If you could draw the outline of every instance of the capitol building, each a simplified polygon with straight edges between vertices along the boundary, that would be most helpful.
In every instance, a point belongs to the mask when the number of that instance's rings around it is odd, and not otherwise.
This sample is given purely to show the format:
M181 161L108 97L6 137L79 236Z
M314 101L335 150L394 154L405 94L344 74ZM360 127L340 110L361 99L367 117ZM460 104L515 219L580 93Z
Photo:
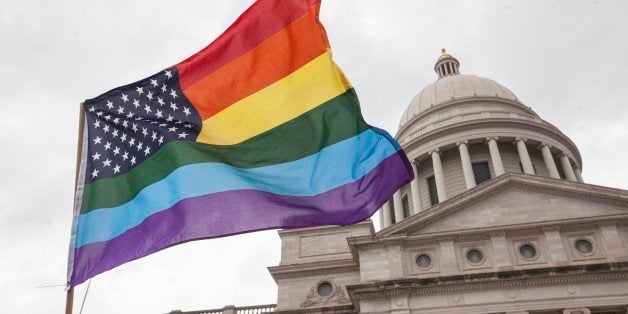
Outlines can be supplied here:
M220 309L190 312L174 311L170 313L255 314L270 312L293 313L385 313L402 314L437 313L579 314L598 313L628 313L628 191L587 184L580 173L583 167L579 150L569 137L526 105L509 89L490 79L464 73L460 61L443 49L434 66L436 80L422 89L410 103L401 117L396 137L413 165L415 179L404 186L379 210L380 225L377 233L371 220L349 226L330 226L279 231L281 242L281 262L268 270L277 284L277 304L237 308L230 306Z

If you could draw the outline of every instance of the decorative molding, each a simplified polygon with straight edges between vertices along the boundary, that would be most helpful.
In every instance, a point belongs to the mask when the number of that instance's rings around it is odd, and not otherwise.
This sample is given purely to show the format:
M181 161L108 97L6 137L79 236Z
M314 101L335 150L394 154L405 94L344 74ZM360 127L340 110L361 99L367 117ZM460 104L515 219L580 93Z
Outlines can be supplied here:
M397 138L406 133L411 129L411 127L424 118L440 111L445 111L451 109L451 107L473 107L482 104L492 104L501 105L515 109L514 111L507 111L504 113L520 113L529 116L533 119L540 119L540 117L529 107L517 101L506 100L502 98L484 97L478 97L474 95L474 97L462 98L447 102L441 104L423 111L405 123L397 132L395 136ZM464 113L459 116L470 115L469 113ZM495 110L488 110L491 112L495 112ZM470 113L475 114L482 112Z
M486 137L485 140L485 145L488 145L488 142L491 140L495 140L497 142L499 139L499 137L495 136L491 137Z
M461 242L465 243L471 241L490 241L490 234L487 232L483 232L481 233L473 233L462 236L457 236L452 238L453 242L457 243ZM502 232L504 231L502 230L498 230Z
M424 279L402 279L364 284L350 285L346 287L351 298L355 301L364 300L387 299L393 296L410 296L440 294L446 294L515 288L538 287L595 282L616 281L628 281L628 262L623 263L615 263L595 264L583 266L555 267L536 269L532 272L524 270L483 273Z
M412 136L405 138L396 137L408 155L418 157L428 152L424 149L416 151L416 148L429 143L430 141L450 135L470 130L474 130L498 127L511 129L514 134L519 130L526 130L536 132L543 137L544 142L550 139L557 142L552 145L563 151L568 151L574 155L574 159L580 165L582 161L580 153L574 143L564 134L558 129L552 125L542 120L544 123L513 118L501 118L497 119L485 118L471 121L467 120L453 123L451 125L435 128L423 134ZM450 143L455 143L456 139ZM477 137L482 139L482 136Z
M562 227L563 227L562 225L554 224L552 225L545 225L540 227L540 230L543 232L559 232Z
M544 146L549 148L550 150L552 147L553 146L544 142L541 142L537 147L537 149L541 150Z
M505 237L509 238L526 237L531 236L535 236L539 235L543 233L540 228L533 227L533 228L518 229L510 230L506 231ZM558 231L559 227L559 226L555 227Z
M317 276L346 273L359 273L359 266L354 259L346 259L344 260L315 262L268 267L268 269L275 281L286 279L313 276Z
M439 148L435 148L428 151L428 153L429 156L432 156L433 153L438 153L439 155L442 154L442 153Z
M489 238L496 237L504 237L509 233L505 230L492 230L487 232L486 233L487 237L491 237Z
M540 226L533 224L527 225L502 227L502 226L487 228L456 231L447 231L436 234L428 234L412 236L405 235L404 238L397 238L393 241L388 241L386 235L379 238L363 239L357 241L349 242L355 259L359 255L359 251L378 249L384 249L389 247L398 246L405 248L413 248L428 245L432 245L443 242L464 243L471 241L479 241L490 240L491 235L496 236L504 235L507 238L538 236L544 232L572 230L585 230L594 232L598 230L598 222L612 224L617 224L621 218L628 221L628 216L622 217L605 217L598 220L593 219L589 222L585 222L577 220L557 222L551 224ZM565 229L562 228L572 225L582 224L583 228Z
M365 250L377 248L384 248L392 246L411 247L434 244L441 242L445 242L464 243L468 241L475 241L488 240L492 236L498 236L503 235L508 238L534 236L553 231L562 232L577 230L597 231L600 223L611 225L616 225L624 220L628 221L628 214L626 215L609 217L581 219L576 219L557 222L552 222L542 225L538 225L544 223L534 223L517 226L501 226L486 228L462 230L458 231L446 231L439 233L426 234L411 236L407 235L402 239L395 239L394 242L386 240L386 235L379 238L375 238L370 241L353 242L350 244L360 250Z
M330 225L310 227L299 228L291 229L281 229L277 231L280 237L296 234L314 234L318 235L324 230L339 230L356 229L360 229L366 227L373 233L375 234L373 224L371 219L368 219L361 222L355 224L344 226Z

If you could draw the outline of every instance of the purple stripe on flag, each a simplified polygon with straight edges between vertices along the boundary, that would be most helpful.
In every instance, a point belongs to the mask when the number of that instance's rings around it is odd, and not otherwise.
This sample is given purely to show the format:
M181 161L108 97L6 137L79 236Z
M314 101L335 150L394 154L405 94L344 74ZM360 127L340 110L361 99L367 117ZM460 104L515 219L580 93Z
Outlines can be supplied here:
M75 253L75 264L71 285L75 286L96 275L120 265L177 244L193 240L212 238L274 228L293 228L323 225L348 225L367 219L404 183L412 178L413 173L406 163L407 158L400 151L389 157L359 180L314 196L288 196L253 190L234 190L185 199L166 210L161 211L148 217L139 225L108 241L89 244L77 249Z

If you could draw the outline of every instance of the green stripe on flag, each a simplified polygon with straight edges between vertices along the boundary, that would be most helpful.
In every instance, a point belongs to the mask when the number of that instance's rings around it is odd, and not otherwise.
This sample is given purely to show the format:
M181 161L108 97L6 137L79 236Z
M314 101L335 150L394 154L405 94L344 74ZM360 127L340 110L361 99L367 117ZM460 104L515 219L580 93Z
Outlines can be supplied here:
M357 97L353 89L349 89L344 93L298 117L279 126L241 143L227 146L205 144L196 142L182 141L171 142L161 148L158 152L129 172L117 177L102 179L85 185L81 213L85 213L98 208L116 207L130 201L145 187L163 179L174 170L185 165L204 162L218 162L241 168L254 168L293 161L313 154L328 146L361 133L370 127L362 118Z

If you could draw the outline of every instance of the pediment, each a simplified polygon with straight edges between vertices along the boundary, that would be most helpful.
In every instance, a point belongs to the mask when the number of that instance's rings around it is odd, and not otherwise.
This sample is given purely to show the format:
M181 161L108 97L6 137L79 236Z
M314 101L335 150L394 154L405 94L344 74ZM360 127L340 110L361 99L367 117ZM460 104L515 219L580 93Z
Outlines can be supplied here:
M513 173L508 173L483 184L403 221L380 231L376 236L397 235L418 235L477 229L493 229L501 227L555 223L562 221L585 220L598 220L605 217L611 219L619 217L628 218L628 191L586 184Z

